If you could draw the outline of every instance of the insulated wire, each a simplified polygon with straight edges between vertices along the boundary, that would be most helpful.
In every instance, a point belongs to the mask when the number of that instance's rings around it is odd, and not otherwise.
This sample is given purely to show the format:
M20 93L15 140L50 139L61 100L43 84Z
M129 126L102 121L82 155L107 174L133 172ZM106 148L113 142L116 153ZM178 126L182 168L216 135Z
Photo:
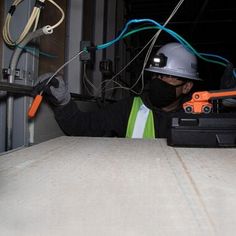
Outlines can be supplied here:
M197 56L203 60L209 62L222 65L223 66L227 66L226 64L215 60L211 60L206 57L211 57L219 59L227 63L227 64L230 63L229 61L221 56L215 55L216 54L203 53L199 53L194 49L193 48L190 44L179 35L176 32L176 36L181 40L181 44L185 44L183 46L187 47L188 51L190 47L191 53L197 54L195 55ZM159 27L157 26L149 26L147 27L139 28L131 31L127 33L122 37L125 38L133 34L144 30L159 29ZM172 32L168 30L170 29L165 28L170 32ZM182 43L183 39L185 41Z
M147 53L144 61L142 70L138 79L134 85L133 88L135 87L138 82L140 78L142 79L141 82L142 82L142 86L139 93L135 93L137 94L141 94L143 92L144 86L144 71L148 61L151 54L151 52L155 44L157 39L162 31L162 29L159 29L155 36L154 37L153 41L150 46ZM163 26L164 29L167 24L168 24L171 19L175 14L184 1L185 0L180 0L173 11L172 12L171 14L166 21Z
M44 89L58 73L61 70L71 62L76 59L79 55L83 53L87 53L87 50L85 49L77 53L70 59L57 69L55 73L50 77L44 87L40 93L42 96L42 94L44 91ZM152 37L152 38L143 48L127 65L119 72L114 76L113 75L112 79L116 79L114 78L116 77L121 73L136 59L144 50L150 43L153 39L155 37ZM104 80L104 81L100 83L102 84L108 81L109 82L111 82L111 80ZM102 90L96 88L95 86L94 88L95 90L100 91Z
M21 49L26 51L30 53L35 56L38 56L38 54L45 56L49 58L58 58L56 57L58 56L54 55L40 51L38 48L32 47L22 47L18 45L16 45L17 48L21 48ZM36 50L37 52L37 53L35 52Z
M169 33L174 37L189 51L193 54L194 54L200 58L206 61L218 64L224 66L226 66L226 64L221 62L209 59L202 56L200 52L199 54L187 41L175 32L169 29L167 29L168 34Z
M137 94L137 92L133 90L133 89L138 82L139 81L139 77L138 80L130 87L126 87L121 85L121 84L114 80L117 76L121 73L136 59L144 50L154 39L155 35L154 35L151 40L147 43L139 53L126 65L123 69L110 79L109 80L105 80L100 84L101 88L101 90L98 89L98 91L108 91L113 90L117 88L119 88L132 91L132 92ZM108 88L110 89L105 89L108 85L109 83L113 82L118 85L118 87ZM102 89L102 84L105 83L106 83L104 87Z
M93 95L89 88L88 88L86 83L88 83L95 91L96 89L96 88L94 84L90 81L87 75L87 65L88 64L84 63L83 72L83 82L84 86L89 94L90 96L94 96Z
M33 30L31 31L35 31L37 28L40 16L41 12L40 10L39 12L36 16L35 20L35 24Z
M60 71L71 62L76 59L79 55L85 52L83 49L82 51L81 51L77 53L70 59L57 69L55 73L50 77L42 90L41 89L40 95L41 95L43 94L44 90L51 81L58 73Z
M126 89L133 92L134 93L138 95L142 93L144 85L144 78L143 76L145 67L147 63L149 57L151 53L153 47L161 31L160 29L148 43L146 46L147 46L152 42L151 46L150 46L145 58L142 70L139 77L138 78L134 84L129 88L123 86L117 87L114 88L121 88ZM183 1L183 0L179 2L174 10L170 16L165 23L164 26L166 25L176 12L178 8L179 8ZM141 77L142 79L142 86L140 92L137 92L134 90L133 89L138 83L140 79ZM109 90L111 90L110 88Z
M114 88L110 88L106 90L105 89L105 87L108 86L109 83L113 82L116 77L120 75L123 71L125 71L127 67L131 65L134 60L136 60L137 57L141 55L141 54L152 41L153 40L155 35L149 40L149 41L140 51L136 56L134 56L132 60L127 63L125 67L124 67L115 75L110 79L105 80L101 82L101 87L103 84L104 83L108 83L102 88L98 88L97 91L99 92L104 89L104 91L105 91L114 90L112 89ZM123 87L121 84L121 87L115 87L114 89L117 88L122 88L128 90L126 89L131 89L127 87ZM118 83L117 81L116 83Z
M133 34L137 33L141 31L147 30L151 29L150 30L156 29L160 29L156 26L145 26L147 27L138 28L129 32L125 34L122 38L123 39Z
M116 77L117 77L124 71L125 71L128 66L142 53L151 42L153 39L155 35L149 40L149 41L140 51L136 56L134 56L132 60L127 63L125 67L124 67L115 75L110 79L107 79L101 82L100 85L101 87L99 88L95 88L96 92L106 91L113 90L113 88L110 88L105 90L105 87L109 85L108 84L114 81ZM126 89L130 89L127 87L123 87L121 84L121 88ZM105 84L106 82L106 86L102 87L103 84ZM120 84L117 81L116 82L115 80L116 84ZM120 88L119 86L118 88Z
M228 60L220 56L214 54L204 53L199 53L203 56L205 56L214 57L226 62L227 64L230 63Z
M166 26L166 25L169 21L174 15L183 2L185 0L181 0L176 7L168 19L162 27L161 25L161 28L158 23L155 24L158 24L157 28L159 28L159 30L152 38L135 57L119 72L110 79L109 80L105 80L100 83L101 87L102 88L98 89L89 81L90 86L95 90L99 91L106 90L104 91L112 90L118 88L129 90L137 94L141 93L143 89L144 80L143 76L144 70L154 45L160 33L163 29L167 32L169 33L181 42L181 44L182 44L200 57L206 60L206 58L202 57L200 53L198 53L193 49L189 43L176 33L164 27ZM143 66L142 71L136 82L129 88L130 87L125 87L116 81L113 80L128 67L143 51L151 42L152 42L151 46L150 46L145 58ZM129 24L128 25L127 23L125 28L122 32L119 37L112 41L108 43L98 46L97 45L97 49L102 49L108 47L115 42L121 39L122 38L126 37L133 33L137 32L141 30L142 29L134 30L126 34L124 34ZM72 61L79 55L84 52L87 52L86 49L81 51L73 57L58 69L49 79L46 84L47 85L48 85L54 76L63 68ZM136 86L136 85L140 79L142 76L142 88L140 92L138 93L132 89ZM106 85L107 87L110 82L113 82L118 85L118 87L108 88L110 89L105 89ZM210 61L221 64L220 63L220 62L213 61L208 59L208 61ZM89 79L86 76L85 74L85 78L85 79ZM101 86L105 83L106 83L104 87ZM42 89L41 93L41 95L43 91ZM208 55L206 54L201 54L204 55ZM149 21L153 22L152 20ZM209 53L208 56L210 55Z
M203 53L198 53L185 39L175 32L174 31L162 26L158 23L157 22L154 24L158 25L156 27L167 32L168 33L176 39L189 51L193 54L194 54L203 60L214 63L224 66L226 66L226 64L221 62L209 59L203 56ZM151 19L145 19L149 21ZM218 57L219 59L219 56Z
M31 31L35 31L37 28L41 11L42 10L38 7L34 6L30 17L24 29L18 38L14 41L12 38L10 31L10 24L12 16L14 12L14 9L12 13L12 8L13 9L16 8L19 4L23 2L23 0L15 0L11 6L10 10L11 12L8 12L7 16L6 17L5 24L4 24L2 33L5 43L9 45L9 46L13 46L17 45L21 42L23 41L23 40L29 32L32 27L33 27L33 30ZM52 0L47 0L48 1L53 4L56 8L58 8L61 13L61 18L55 25L51 26L50 25L51 30L59 26L64 19L65 17L64 12L60 6ZM46 0L37 0L39 1L43 4Z
M185 0L180 0L176 7L169 18L163 26L157 22L151 19L133 19L127 22L125 26L119 35L114 39L104 44L99 45L98 44L97 49L102 49L106 48L110 46L121 39L122 39L122 37L128 29L129 25L133 24L134 23L143 23L148 22L158 26L161 29L166 31L166 30L165 26L172 17L177 11L178 9L184 1Z
M134 19L132 20L131 20L127 23L122 31L118 37L109 42L97 46L97 49L102 49L106 48L110 46L119 40L125 37L126 36L125 33L128 29L129 25L133 24L131 23L136 23L147 22L152 23L157 26L160 30L164 30L165 31L171 35L177 40L188 50L193 54L194 54L203 60L205 60L205 61L217 64L224 66L228 66L224 63L219 61L213 60L203 56L203 54L197 52L188 42L175 32L165 27L166 24L163 25L163 26L157 22L151 19ZM183 1L184 0L180 1L173 12L173 16L175 13L183 2ZM147 56L149 54L149 50L148 52ZM234 73L236 73L235 70Z
M63 10L57 3L52 0L47 0L50 2L56 7L58 8L58 9L61 13L61 18L57 23L52 26L51 25L51 29L55 29L57 27L61 24L65 17L64 11Z
M164 27L155 21L151 19L135 19L128 21L125 26L121 33L120 32L119 36L109 42L105 43L106 44L97 45L97 49L104 49L110 46L120 40L128 29L129 25L133 24L134 22L134 24L146 22L153 23L153 24L159 26L161 30L162 29L166 30L165 27Z
M97 49L103 49L110 46L121 39L126 37L133 33L139 32L140 31L145 29L142 29L134 30L126 34L124 33L127 31L128 27L131 23L138 23L147 21L155 24L159 30L154 36L144 47L123 69L110 79L109 80L105 80L99 85L105 84L103 83L107 82L103 88L102 87L100 91L102 90L111 82L113 81L114 83L119 85L119 87L116 87L105 90L105 91L110 90L117 88L120 88L129 90L137 94L139 94L142 92L144 83L144 79L143 77L144 71L152 50L157 39L162 30L166 31L174 37L184 46L199 57L210 62L212 62L220 64L225 66L225 64L217 61L212 60L202 57L202 56L207 54L205 54L197 53L197 51L191 47L191 45L185 40L183 38L173 31L169 29L165 28L166 25L169 21L172 18L179 8L184 1L185 0L181 0L177 5L173 12L172 13L163 26L162 26L158 23L152 20L148 19L132 20L127 23L125 27L117 38L107 43L100 45L97 46ZM149 48L144 61L142 71L136 82L129 88L130 87L125 87L120 84L116 81L113 80L128 67L141 53L151 42L152 42L151 46ZM51 79L63 68L83 52L88 52L85 50L83 50L70 59L70 60L63 65L51 76L46 84L46 85L50 83ZM140 92L138 93L132 89L136 86L136 85L140 79L142 76L142 88ZM89 81L90 87L91 85L94 89L99 91L93 84ZM151 28L149 27L143 27L147 29ZM51 1L53 0L48 0Z
M30 29L35 23L34 28L35 30L37 27L37 17L40 13L40 8L36 7L34 7L32 11L31 15L23 31L17 40L14 41L11 36L10 31L10 22L13 14L15 10L12 12L8 12L5 23L3 29L3 38L6 43L11 46L13 46L20 43L26 36L29 32ZM23 0L15 0L11 6L10 10L16 8L19 4L23 2ZM43 3L46 1L44 0L38 0Z
M230 62L228 60L220 56L212 54L202 53L198 53L186 40L175 32L171 30L166 28L165 31L169 33L174 37L188 50L193 54L194 54L203 60L205 60L205 61L221 65L225 67L228 66L226 65ZM208 57L203 57L206 56L217 58L222 60L226 62L227 64L226 64L222 62L210 59L206 58ZM236 79L236 71L234 70L233 69L233 74Z
M143 78L145 68L149 58L152 50L157 39L163 28L164 30L165 28L165 27L173 16L174 16L177 11L181 5L184 1L185 0L180 0L179 2L163 26L162 26L154 21L152 20L148 20L148 22L154 22L160 26L160 28L159 30L154 36L146 45L143 49L145 48L151 43L150 47L149 48L144 61L142 70L140 74L140 75L136 81L130 88L122 86L118 87L114 87L113 89L120 88L129 90L138 95L142 93L144 85L144 76ZM138 81L139 83L140 78L142 78L142 86L140 92L137 92L132 89L137 85ZM140 22L144 22L147 20L145 19L143 20L137 20L129 21L132 22L136 22L134 23ZM129 24L129 22L128 22L126 25L126 26L120 35L123 35ZM119 73L112 77L111 81L112 79L114 82L114 78L124 70L124 67ZM127 66L131 64L137 57L137 56L141 54L140 52ZM100 46L104 46L103 45L107 46L109 44L104 44ZM112 90L112 88L111 88L107 90ZM110 42L113 43L114 40ZM119 35L118 39L120 37Z

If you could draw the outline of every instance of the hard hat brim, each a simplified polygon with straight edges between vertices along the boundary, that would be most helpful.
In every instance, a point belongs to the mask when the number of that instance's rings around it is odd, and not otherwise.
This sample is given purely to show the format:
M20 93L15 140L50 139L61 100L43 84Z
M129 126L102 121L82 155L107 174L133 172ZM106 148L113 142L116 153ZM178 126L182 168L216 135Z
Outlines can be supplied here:
M192 75L191 74L181 73L165 68L166 69L162 68L150 67L151 68L146 68L145 71L147 71L155 73L163 74L179 77L191 80L200 81L204 81L200 78Z

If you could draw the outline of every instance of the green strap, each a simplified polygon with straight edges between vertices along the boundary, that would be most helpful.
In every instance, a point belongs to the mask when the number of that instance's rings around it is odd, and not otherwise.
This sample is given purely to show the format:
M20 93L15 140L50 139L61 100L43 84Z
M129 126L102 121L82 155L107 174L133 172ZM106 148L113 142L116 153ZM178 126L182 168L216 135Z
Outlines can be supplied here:
M126 133L126 137L128 138L132 138L136 119L141 106L143 105L143 103L140 97L134 97L133 103L129 118ZM155 129L153 115L153 113L150 109L149 111L148 118L147 118L144 130L143 137L144 138L155 138Z

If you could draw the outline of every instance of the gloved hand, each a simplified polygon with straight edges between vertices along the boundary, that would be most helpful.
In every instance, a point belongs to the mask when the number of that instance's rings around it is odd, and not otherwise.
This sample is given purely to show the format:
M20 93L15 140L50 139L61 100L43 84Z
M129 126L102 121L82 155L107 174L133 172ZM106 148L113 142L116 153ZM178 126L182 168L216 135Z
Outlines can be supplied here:
M57 75L50 81L48 85L45 84L47 83L49 78L54 74L52 73L47 73L40 76L39 75L38 81L35 87L35 89L39 94L43 89L43 95L49 103L50 103L56 106L61 106L65 105L70 102L71 96L65 83L62 76L61 75Z

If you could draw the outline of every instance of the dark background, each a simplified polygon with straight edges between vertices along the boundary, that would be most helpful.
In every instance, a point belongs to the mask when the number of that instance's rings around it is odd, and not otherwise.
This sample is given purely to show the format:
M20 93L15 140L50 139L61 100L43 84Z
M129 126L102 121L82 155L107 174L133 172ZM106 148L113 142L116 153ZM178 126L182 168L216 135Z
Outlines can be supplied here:
M171 20L167 26L169 28L177 33L185 39L199 52L216 54L227 59L235 65L236 63L236 57L234 48L235 40L234 31L236 28L236 1L228 0L221 1L217 0L185 0L175 15ZM148 18L156 20L158 23L163 24L167 19L179 1L180 0L125 0L126 18L127 22L130 19ZM220 65L209 63L199 59L199 69L200 75L206 82L207 89L215 89L219 88L220 80L225 68ZM131 55L137 53L155 33L153 30L148 30L143 33L138 33L131 37L129 48ZM157 42L156 48L170 41L176 41L173 37L164 32L163 31ZM143 59L139 59L130 70L134 77L137 72L137 68Z

